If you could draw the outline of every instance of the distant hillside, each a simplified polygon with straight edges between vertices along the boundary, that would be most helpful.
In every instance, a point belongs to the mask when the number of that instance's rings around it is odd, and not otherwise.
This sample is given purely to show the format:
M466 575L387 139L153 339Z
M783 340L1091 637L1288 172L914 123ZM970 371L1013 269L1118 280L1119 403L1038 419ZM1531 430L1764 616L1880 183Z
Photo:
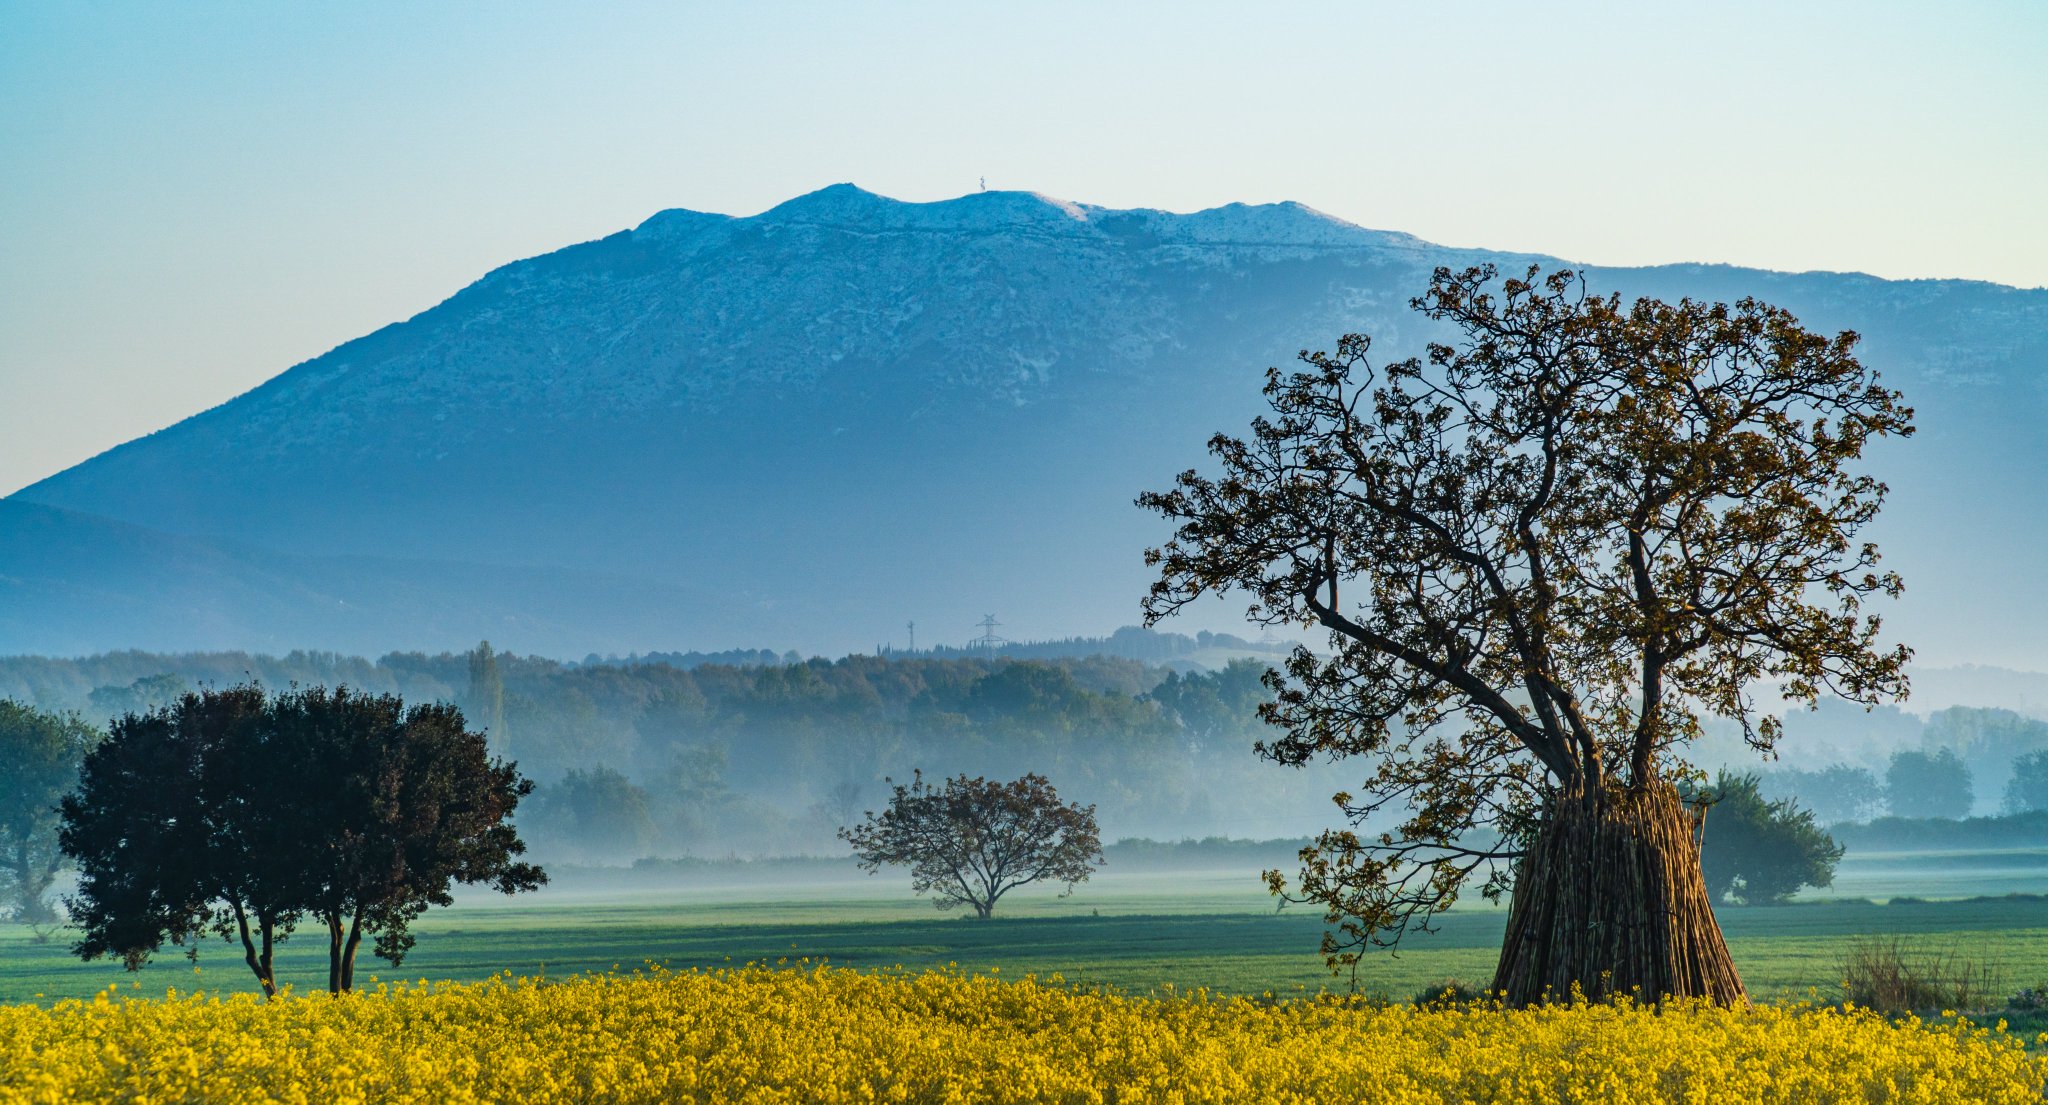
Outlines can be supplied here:
M297 366L244 396L19 491L0 521L0 651L232 647L455 648L487 636L513 648L567 655L723 649L770 640L813 653L907 645L898 628L915 619L922 645L964 645L991 609L1019 640L1128 624L1148 578L1138 553L1163 534L1130 500L1202 460L1202 443L1217 429L1241 430L1258 407L1262 371L1347 330L1369 330L1390 358L1417 351L1427 332L1404 308L1435 265L1527 258L1447 249L1285 204L1181 214L1094 208L1023 193L980 193L937 204L903 204L841 184L748 218L669 210L619 234L499 268L438 306ZM1863 331L1866 356L1920 411L1920 436L1880 446L1870 463L1896 490L1880 536L1910 586L1891 623L1930 660L2048 667L2048 593L2031 552L2048 541L2048 516L2032 491L2048 476L2048 293L1953 281L1891 282L1853 275L1677 266L1590 272L1592 288L1726 299L1752 294L1787 306L1816 328ZM1237 629L1240 606L1215 606L1183 628Z

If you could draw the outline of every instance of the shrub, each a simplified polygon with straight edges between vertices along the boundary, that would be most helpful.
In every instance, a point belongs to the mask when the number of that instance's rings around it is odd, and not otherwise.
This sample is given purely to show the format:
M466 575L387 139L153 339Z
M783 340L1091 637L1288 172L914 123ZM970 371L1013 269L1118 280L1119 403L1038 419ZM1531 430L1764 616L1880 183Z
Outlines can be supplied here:
M1455 979L1447 979L1436 984L1424 987L1412 996L1410 1003L1419 1008L1433 1008L1463 1006L1473 1002L1486 1000L1487 994L1481 989Z

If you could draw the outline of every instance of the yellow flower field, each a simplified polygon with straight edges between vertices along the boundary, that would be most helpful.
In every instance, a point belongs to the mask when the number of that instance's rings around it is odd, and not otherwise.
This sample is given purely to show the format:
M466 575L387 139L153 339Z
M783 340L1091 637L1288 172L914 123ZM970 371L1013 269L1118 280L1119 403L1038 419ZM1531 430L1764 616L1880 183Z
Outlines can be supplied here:
M604 1102L1446 1102L2041 1102L2048 1064L2002 1033L1955 1024L1894 1026L1869 1012L1764 1006L1741 1011L1580 1004L1525 1011L1351 1007L1325 998L1283 1002L1115 996L1026 979L747 967L726 970L390 987L337 1000L321 995L280 999L177 997L0 1007L0 1102Z

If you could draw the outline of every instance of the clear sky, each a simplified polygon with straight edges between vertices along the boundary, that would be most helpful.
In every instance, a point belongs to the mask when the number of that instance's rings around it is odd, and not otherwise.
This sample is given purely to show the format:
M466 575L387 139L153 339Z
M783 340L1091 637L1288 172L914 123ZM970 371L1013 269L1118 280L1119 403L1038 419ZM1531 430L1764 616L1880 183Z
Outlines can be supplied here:
M837 180L906 199L944 199L987 183L1103 205L1192 210L1233 201L1297 200L1350 220L1455 245L1538 251L1600 264L1702 261L2048 285L2048 3L1790 3L1160 4L764 3L727 4L112 4L0 1L0 494L221 401L338 343L427 308L495 265L628 227L665 206L748 214Z

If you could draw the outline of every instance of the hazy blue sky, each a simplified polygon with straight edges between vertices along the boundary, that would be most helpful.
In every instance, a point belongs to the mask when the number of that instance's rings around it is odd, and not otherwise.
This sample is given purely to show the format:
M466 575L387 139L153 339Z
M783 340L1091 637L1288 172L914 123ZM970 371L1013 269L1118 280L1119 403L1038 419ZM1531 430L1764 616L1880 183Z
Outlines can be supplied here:
M0 3L0 493L207 407L335 344L426 308L496 264L622 229L667 206L749 214L836 180L907 199L941 199L976 187L1029 189L1096 204L1191 210L1227 202L1295 199L1356 222L1452 244L1533 250L1604 264L1699 260L2048 286L2048 3L1469 4L1423 13L1421 4L930 4L560 5Z

